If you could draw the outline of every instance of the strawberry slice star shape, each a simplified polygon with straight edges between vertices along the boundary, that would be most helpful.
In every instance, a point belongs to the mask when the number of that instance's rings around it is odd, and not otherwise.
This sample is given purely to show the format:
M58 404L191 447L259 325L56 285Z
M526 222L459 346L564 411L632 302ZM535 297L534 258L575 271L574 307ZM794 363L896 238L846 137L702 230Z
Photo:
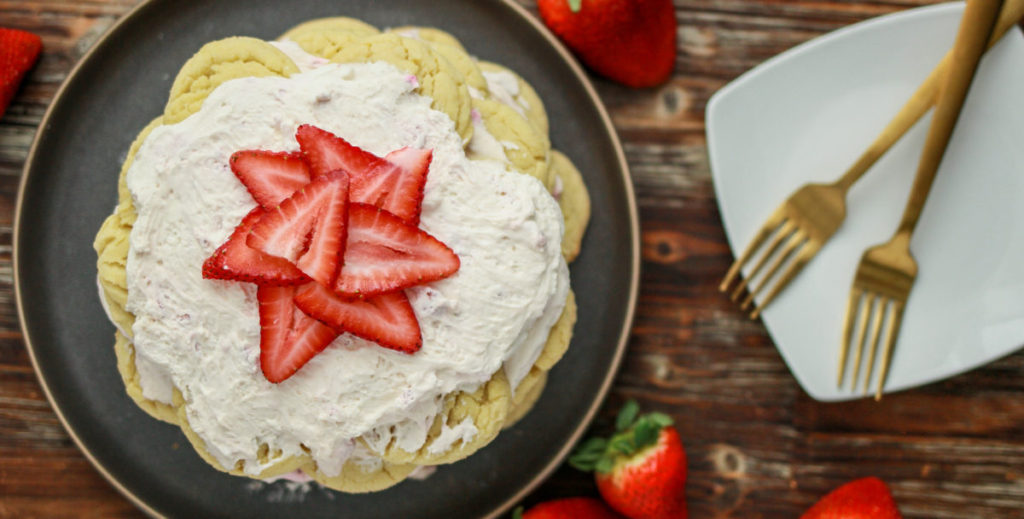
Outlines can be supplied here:
M419 324L404 289L444 279L460 269L459 258L450 248L418 227L427 175L433 151L402 147L382 158L357 147L331 133L311 125L301 125L295 133L301 152L245 150L234 153L229 160L231 169L259 205L244 218L229 238L203 263L203 278L257 283L261 334L261 371L271 383L284 382L330 344L340 333L349 333L388 348L412 355L422 346Z

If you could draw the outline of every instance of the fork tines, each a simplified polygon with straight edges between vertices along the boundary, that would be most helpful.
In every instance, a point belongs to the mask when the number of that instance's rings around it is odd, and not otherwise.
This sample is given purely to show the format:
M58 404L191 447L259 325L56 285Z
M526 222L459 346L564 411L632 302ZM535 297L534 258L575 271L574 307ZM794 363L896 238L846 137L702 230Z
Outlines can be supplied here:
M733 263L719 287L720 292L728 291L734 280L738 280L729 297L734 302L738 301L746 290L746 295L740 303L740 309L745 311L752 306L754 297L761 293L774 278L776 281L766 297L751 309L750 316L754 320L766 305L771 302L798 272L814 253L805 254L808 236L793 220L785 215L781 206L766 222L738 259ZM754 255L763 248L747 278L739 275L741 267L754 259ZM789 268L779 276L780 269L788 264ZM761 247L771 239L767 247ZM765 266L769 267L762 273Z
M866 368L863 379L863 393L867 394L874 370L881 332L884 324L885 330L884 347L882 352L881 367L876 380L876 390L875 399L879 401L881 397L897 333L900 327L904 306L903 301L872 292L868 292L855 287L851 292L843 327L837 377L838 387L842 388L847 371L852 369L851 379L851 389L856 390L862 366ZM855 346L853 363L848 365L847 360L851 344ZM869 348L866 365L862 362L865 345ZM867 334L870 324L870 335Z

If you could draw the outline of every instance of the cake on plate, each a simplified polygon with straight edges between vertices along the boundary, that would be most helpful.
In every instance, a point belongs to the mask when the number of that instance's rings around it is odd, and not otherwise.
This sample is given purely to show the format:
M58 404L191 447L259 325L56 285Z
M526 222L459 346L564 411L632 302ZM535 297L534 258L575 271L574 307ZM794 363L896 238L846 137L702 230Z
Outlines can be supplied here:
M551 148L543 102L526 80L500 65L475 60L452 35L429 27L400 27L384 31L352 18L328 18L302 23L271 42L239 36L208 43L185 63L175 79L163 113L142 130L128 152L118 183L118 204L96 235L100 298L114 326L118 367L130 397L151 416L179 426L202 458L217 469L249 478L305 477L346 493L382 490L430 467L471 456L526 413L542 393L549 371L567 350L577 314L566 264L578 256L590 209L583 179L567 156Z

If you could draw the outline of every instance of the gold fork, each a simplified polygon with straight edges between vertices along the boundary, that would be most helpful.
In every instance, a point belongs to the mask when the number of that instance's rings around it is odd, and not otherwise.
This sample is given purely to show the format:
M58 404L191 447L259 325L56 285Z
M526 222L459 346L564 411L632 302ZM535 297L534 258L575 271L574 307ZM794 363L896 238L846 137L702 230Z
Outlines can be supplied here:
M844 220L846 211L845 196L850 187L935 104L943 80L947 74L952 55L948 52L900 110L851 167L837 180L830 184L810 183L799 188L771 214L740 256L731 266L719 287L720 292L727 292L740 271L771 238L770 243L762 252L748 276L740 281L732 290L731 299L736 302L756 277L761 274L757 282L740 303L740 309L745 310L753 304L754 297L765 289L785 265L790 265L777 279L765 298L751 310L750 317L755 320L761 312L792 280L832 236ZM1007 0L988 44L989 48L1024 15L1024 0ZM762 274L761 270L770 262L770 267Z
M868 390L883 322L887 322L884 347L875 398L880 399L892 354L893 346L899 331L905 306L917 275L917 265L910 251L910 241L965 99L977 66L993 28L1002 0L969 0L965 9L952 53L952 60L922 152L912 188L899 226L890 241L866 250L856 271L844 322L837 383L842 388L853 325L856 319L856 352L853 364L852 384L855 390L858 380L867 327L871 324L869 357L864 381L864 393Z

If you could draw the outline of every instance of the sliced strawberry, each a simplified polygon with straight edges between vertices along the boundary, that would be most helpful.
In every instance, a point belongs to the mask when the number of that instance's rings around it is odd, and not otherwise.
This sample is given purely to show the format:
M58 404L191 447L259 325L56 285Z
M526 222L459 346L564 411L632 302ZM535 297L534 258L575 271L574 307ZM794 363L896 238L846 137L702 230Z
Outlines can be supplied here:
M269 211L254 224L246 242L250 247L294 263L301 271L318 282L329 285L335 281L344 251L346 240L346 225L348 205L348 176L342 172L333 172L315 180L280 203L278 207Z
M258 150L245 150L234 153L230 159L231 169L258 203L263 207L269 209L275 207L298 190L310 182L310 171L301 153L274 152Z
M336 135L311 125L302 125L297 128L296 137L301 149L309 164L314 178L335 170L342 169L351 175L368 170L384 159L378 157L351 144Z
M339 334L329 327L305 314L295 305L293 300L297 286L279 287L260 286L257 292L261 330L260 345L261 349L260 362L262 371L267 380L273 383L279 383L290 377L318 353L323 351ZM307 286L318 284L309 282Z
M315 177L337 169L346 170L352 179L351 201L371 204L389 211L414 225L418 224L426 178L432 158L432 151L412 148L404 148L392 152L384 159L364 150L329 132L310 125L302 125L297 130L296 137Z
M298 259L297 267L318 282L328 286L335 281L344 260L344 251L347 239L349 196L349 181L347 175L339 171L321 178L326 178L337 186L318 219L310 239L308 252Z
M252 227L266 212L257 206L241 222L226 242L217 249L203 264L202 276L207 279L223 279L250 282L262 285L295 285L308 282L310 278L288 261L251 248L246 243L246 239Z
M457 271L460 265L459 257L444 244L421 229L410 225L391 213L366 204L352 202L349 209L349 223L344 264L334 285L334 290L347 297L367 297L445 278Z
M408 353L414 353L420 349L422 342L419 325L408 298L403 291L398 291L360 300L344 300L323 286L316 283L310 283L300 287L295 294L295 304L306 313L328 325L339 333L346 332L377 343L384 347Z
M392 152L383 160L364 173L352 173L351 201L355 202L363 202L386 210L413 225L418 225L427 174L432 158L432 151L412 148L403 148Z

